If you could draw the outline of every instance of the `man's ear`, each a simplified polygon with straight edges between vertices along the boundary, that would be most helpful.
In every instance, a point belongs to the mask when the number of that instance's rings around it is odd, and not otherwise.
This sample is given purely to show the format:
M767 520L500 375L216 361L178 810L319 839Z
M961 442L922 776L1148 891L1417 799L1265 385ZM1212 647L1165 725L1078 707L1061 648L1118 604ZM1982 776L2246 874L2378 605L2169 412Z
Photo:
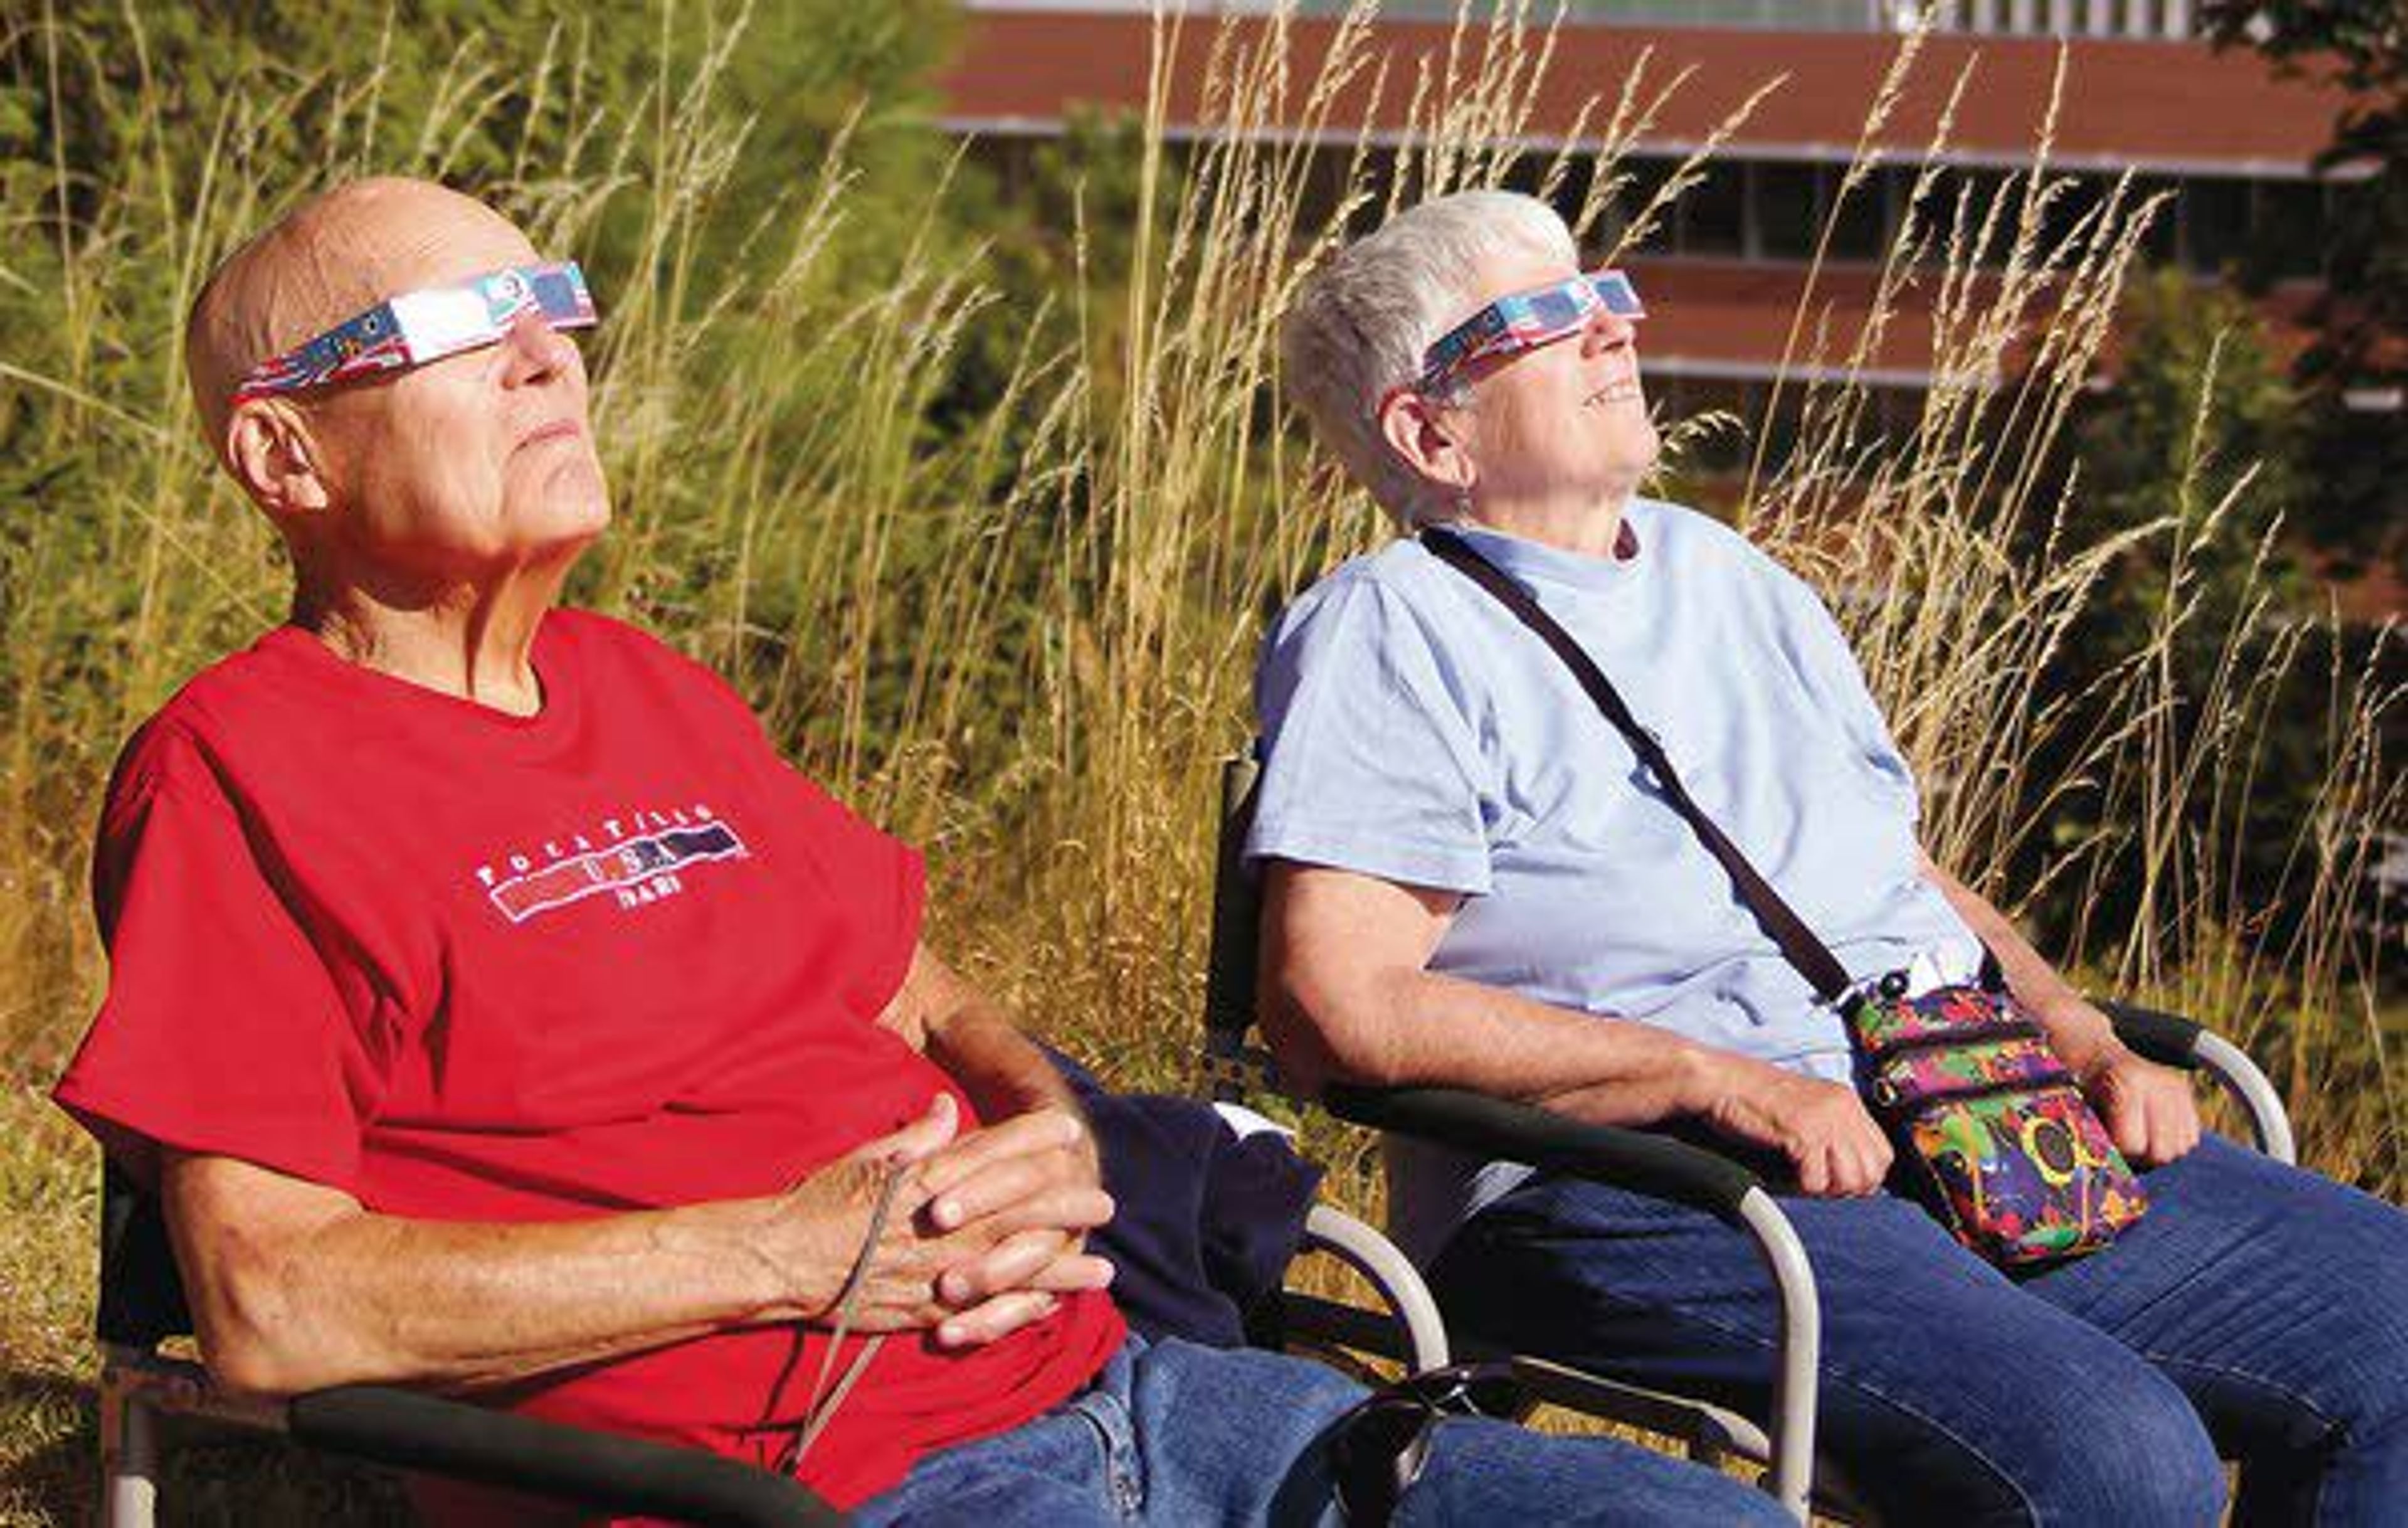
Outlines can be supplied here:
M1457 493L1468 492L1477 483L1477 468L1462 446L1459 411L1443 409L1411 388L1398 388L1382 400L1377 420L1382 433L1392 449L1412 468L1426 478Z
M224 457L235 479L261 507L279 518L325 509L331 497L325 475L323 455L304 413L286 400L256 397L237 405L227 418Z

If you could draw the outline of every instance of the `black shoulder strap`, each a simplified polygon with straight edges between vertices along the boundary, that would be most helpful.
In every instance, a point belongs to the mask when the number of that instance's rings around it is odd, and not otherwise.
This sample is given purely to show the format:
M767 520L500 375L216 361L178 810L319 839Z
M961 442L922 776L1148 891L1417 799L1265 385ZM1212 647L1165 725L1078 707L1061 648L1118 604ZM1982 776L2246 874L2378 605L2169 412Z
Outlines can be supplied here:
M1827 1002L1838 1000L1853 987L1845 968L1685 790L1657 736L1641 725L1594 660L1527 592L1452 531L1433 526L1420 532L1423 544L1500 602L1555 653L1605 717L1623 736L1661 787L1667 800L1727 872L1741 899L1784 955Z

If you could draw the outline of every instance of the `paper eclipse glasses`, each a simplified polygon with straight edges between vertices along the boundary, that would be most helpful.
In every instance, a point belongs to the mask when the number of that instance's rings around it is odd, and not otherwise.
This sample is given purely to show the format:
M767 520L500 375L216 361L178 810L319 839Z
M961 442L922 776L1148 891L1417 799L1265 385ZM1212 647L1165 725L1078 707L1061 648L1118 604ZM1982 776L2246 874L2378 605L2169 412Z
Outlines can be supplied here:
M1645 309L1627 273L1609 268L1582 275L1498 298L1444 335L1426 351L1418 390L1427 393L1441 391L1455 373L1477 361L1526 353L1576 334L1599 311L1632 320L1645 318Z
M233 401L294 393L418 366L500 341L524 314L538 313L554 331L588 327L597 323L597 312L580 267L573 260L508 267L449 285L399 294L252 369L235 391Z

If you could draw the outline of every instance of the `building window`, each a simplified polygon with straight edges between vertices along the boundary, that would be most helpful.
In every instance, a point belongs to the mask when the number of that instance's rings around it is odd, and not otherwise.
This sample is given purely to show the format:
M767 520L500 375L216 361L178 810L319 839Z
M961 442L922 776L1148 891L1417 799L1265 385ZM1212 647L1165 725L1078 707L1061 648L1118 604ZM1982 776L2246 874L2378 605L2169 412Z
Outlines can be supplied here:
M1844 164L1732 160L1709 165L1639 248L1649 254L1801 263L1812 258L1828 223L1828 260L1877 266L1887 258L1919 171L1913 166L1888 166L1870 171L1843 201L1839 195L1848 171ZM2347 193L2307 180L2135 176L2123 199L2124 216L2160 193L2172 195L2143 233L2143 259L2212 275L2230 270L2252 281L2317 278L2334 195ZM1968 243L1997 210L1983 263L2001 266L2012 252L2030 172L1983 166L1943 168L1921 215L1944 245L1957 227L1959 197L1966 198L1962 237ZM1614 167L1624 183L1590 237L1598 250L1612 250L1680 161L1635 154ZM2103 207L2116 177L2071 173L2046 206L2042 237L2045 247L2058 248ZM1568 209L1578 206L1586 173L1576 166L1557 201Z
M2195 271L2213 272L2243 258L2250 242L2250 182L2237 180L2198 178L2186 180L2180 190L2179 204L2182 264Z
M2328 226L2326 187L2315 181L2266 181L2258 183L2253 223L2254 236L2250 275L2259 281L2315 279L2321 274Z
M1751 257L1781 260L1811 259L1821 233L1823 199L1819 166L1806 164L1759 164L1752 166L1751 200L1753 204Z
M2096 216L2104 199L2104 182L2095 178L2079 176L2061 185L2048 202L2042 222L2042 250L2062 248L2079 231L2086 239L2096 238Z
M1908 182L1903 173L1895 169L1874 169L1842 199L1847 166L1828 164L1818 167L1822 192L1818 206L1832 209L1833 223L1828 250L1829 259L1876 264L1885 257L1893 238Z
M1749 179L1742 165L1736 163L1708 164L1702 180L1687 188L1675 204L1674 252L1685 255L1727 256L1744 253Z
M2165 177L2136 177L2127 194L2129 205L2137 209L2161 194L2172 194L2171 199L2158 207L2143 237L2143 256L2148 264L2172 264L2180 257L2181 182Z
M1592 236L1600 252L1613 252L1620 248L1668 177L1670 168L1668 161L1627 155L1612 167L1609 179L1619 182ZM1625 254L1663 252L1670 247L1673 212L1669 208L1660 212L1658 224Z

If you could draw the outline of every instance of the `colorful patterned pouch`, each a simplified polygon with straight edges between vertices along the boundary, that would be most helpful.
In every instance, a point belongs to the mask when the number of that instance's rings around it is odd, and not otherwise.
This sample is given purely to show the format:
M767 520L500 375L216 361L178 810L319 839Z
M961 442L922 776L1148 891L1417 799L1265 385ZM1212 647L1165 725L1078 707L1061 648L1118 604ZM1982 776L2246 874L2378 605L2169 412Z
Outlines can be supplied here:
M1858 1043L1868 1101L1900 1149L1900 1173L1961 1244L1997 1265L2014 1267L2073 1257L2101 1248L2146 1211L2146 1193L2038 1028L2003 993L1956 984L1909 997L1904 977L1895 973L1847 1001L1842 1010Z

